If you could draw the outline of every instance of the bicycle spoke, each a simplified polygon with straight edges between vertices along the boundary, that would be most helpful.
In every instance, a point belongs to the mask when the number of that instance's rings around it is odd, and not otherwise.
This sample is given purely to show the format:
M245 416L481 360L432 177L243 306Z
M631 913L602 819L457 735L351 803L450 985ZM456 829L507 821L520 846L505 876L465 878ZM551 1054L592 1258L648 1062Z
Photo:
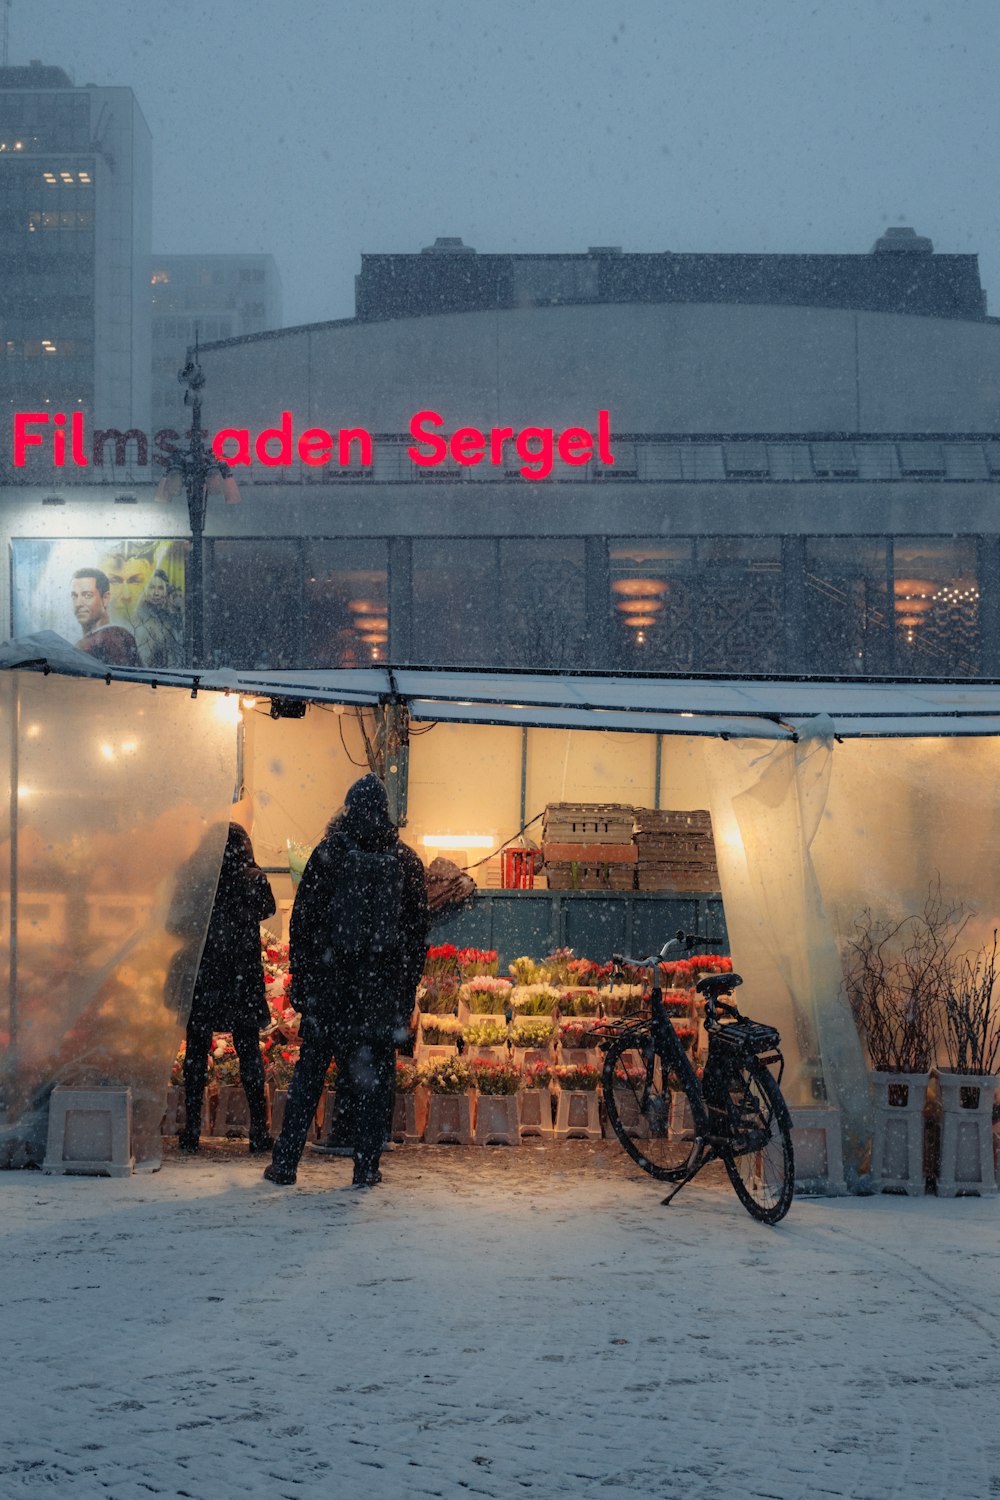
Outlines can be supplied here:
M651 1035L625 1034L612 1042L606 1057L603 1075L604 1102L608 1119L626 1152L644 1170L660 1180L677 1180L685 1174L700 1152L686 1090L695 1082L689 1064L685 1074L660 1055Z

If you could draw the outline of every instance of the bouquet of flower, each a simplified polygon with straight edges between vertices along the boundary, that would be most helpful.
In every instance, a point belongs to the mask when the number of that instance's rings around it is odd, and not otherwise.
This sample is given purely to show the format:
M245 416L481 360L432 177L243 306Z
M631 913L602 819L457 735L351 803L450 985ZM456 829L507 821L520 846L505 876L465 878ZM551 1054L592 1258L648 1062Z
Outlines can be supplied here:
M419 1068L418 1080L434 1093L445 1094L461 1094L473 1087L473 1075L470 1065L459 1058L440 1058Z
M600 1024L596 1019L580 1018L571 1018L559 1022L558 1039L559 1045L564 1048L584 1048L596 1046Z
M456 1017L448 1015L433 1016L421 1015L421 1036L426 1045L456 1045L462 1033L462 1026Z
M615 984L600 993L606 1014L617 1016L640 1014L647 1006L650 990L639 984Z
M574 987L564 988L560 994L559 1004L561 1013L565 1016L582 1016L597 1015L600 1006L601 999L597 989L588 987Z
M678 1023L676 1021L673 1023L675 1032L685 1051L690 1051L697 1035L697 1027L693 1024Z
M552 1068L552 1075L562 1091L594 1091L600 1086L602 1069L589 1065L559 1065Z
M424 969L425 976L429 978L440 977L458 977L458 948L451 943L428 948Z
M574 961L574 951L568 947L563 947L555 950L544 958L543 965L548 980L551 984L564 986L573 983L570 966Z
M521 986L537 985L546 981L547 977L544 967L528 956L522 956L515 959L509 966L509 971L516 985Z
M182 1041L172 1066L170 1077L170 1085L175 1087L183 1085L183 1066L186 1053L186 1041Z
M492 1021L481 1021L468 1024L464 1031L464 1038L467 1045L478 1047L500 1046L506 1044L508 1037L508 1029L505 1025Z
M665 1013L672 1018L689 1018L692 1013L692 1009L695 999L694 993L689 990L673 990L663 994L662 1001Z
M488 1059L479 1059L472 1062L471 1067L475 1086L482 1095L512 1095L518 1092L522 1084L522 1069L512 1063Z
M523 1088L548 1088L553 1078L553 1068L550 1063L539 1061L523 1069Z
M454 1014L457 1009L459 993L459 980L456 976L446 977L428 977L418 989L417 1000L422 1013L441 1014Z
M419 1071L415 1062L408 1058L397 1058L396 1067L396 1090L400 1093L412 1093L418 1085L419 1079Z
M463 979L469 979L475 976L497 976L499 967L498 954L496 950L480 950L472 947L459 950L457 956L458 968Z
M337 1066L335 1060L332 1060L328 1068L325 1079L325 1088L331 1090L335 1088L337 1079Z
M568 984L579 986L597 986L611 977L613 967L612 963L600 964L585 958L571 960L567 965L569 975Z
M711 973L727 973L732 972L732 960L730 956L705 954L707 955L694 955L688 958L689 972L698 977Z
M263 1057L266 1080L276 1088L288 1089L295 1066L298 1059L298 1046L289 1046L276 1036L265 1039L263 1046Z
M551 1042L554 1030L554 1024L551 1019L540 1017L529 1016L516 1019L510 1031L510 1040L516 1048L542 1048L548 1046Z
M506 1010L512 990L511 982L505 979L487 976L479 976L463 984L460 993L472 1013L478 1014L502 1012Z
M221 1036L216 1042L211 1054L213 1065L212 1080L221 1086L238 1086L240 1082L239 1060L230 1039Z
M529 984L519 984L511 991L510 1000L511 1009L518 1015L529 1016L550 1016L560 999L560 991L553 986L546 983L533 983Z

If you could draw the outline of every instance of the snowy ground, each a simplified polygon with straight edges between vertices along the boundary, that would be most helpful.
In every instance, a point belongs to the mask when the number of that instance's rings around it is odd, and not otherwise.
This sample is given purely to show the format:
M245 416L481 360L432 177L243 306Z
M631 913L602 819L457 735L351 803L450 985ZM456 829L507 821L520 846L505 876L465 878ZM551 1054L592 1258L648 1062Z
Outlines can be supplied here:
M294 1189L264 1184L259 1163L222 1146L195 1160L169 1158L160 1174L118 1181L0 1173L4 1391L0 1407L0 1496L263 1498L553 1495L558 1496L894 1500L1000 1496L1000 1244L998 1200L800 1200L777 1230L755 1225L727 1189L693 1187L665 1212L656 1185L626 1164L615 1146L574 1144L516 1150L400 1147L384 1159L385 1183L366 1195L349 1190L349 1162L308 1159Z

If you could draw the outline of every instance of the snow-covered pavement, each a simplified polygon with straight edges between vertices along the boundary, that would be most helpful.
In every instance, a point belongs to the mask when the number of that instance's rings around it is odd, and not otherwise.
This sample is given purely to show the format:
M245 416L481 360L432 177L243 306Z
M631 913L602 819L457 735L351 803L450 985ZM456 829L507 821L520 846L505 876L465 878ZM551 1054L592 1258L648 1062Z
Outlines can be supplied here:
M0 1496L135 1497L350 1497L467 1496L682 1497L686 1500L878 1500L1000 1496L1000 1203L996 1200L799 1200L777 1230L754 1224L728 1189L692 1187L664 1212L656 1185L631 1168L612 1144L515 1149L399 1148L384 1160L385 1183L369 1194L351 1192L349 1162L308 1159L294 1189L266 1185L259 1162L223 1147L125 1182L0 1173L4 1391L0 1408Z

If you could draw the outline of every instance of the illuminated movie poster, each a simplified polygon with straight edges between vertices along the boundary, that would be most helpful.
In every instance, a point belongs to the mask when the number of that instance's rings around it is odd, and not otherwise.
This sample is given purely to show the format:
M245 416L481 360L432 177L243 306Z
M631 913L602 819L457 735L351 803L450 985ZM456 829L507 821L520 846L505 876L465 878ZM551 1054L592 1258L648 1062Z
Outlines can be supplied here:
M15 639L50 629L107 665L168 668L184 666L184 593L186 542L180 539L16 539L12 543L12 632Z

